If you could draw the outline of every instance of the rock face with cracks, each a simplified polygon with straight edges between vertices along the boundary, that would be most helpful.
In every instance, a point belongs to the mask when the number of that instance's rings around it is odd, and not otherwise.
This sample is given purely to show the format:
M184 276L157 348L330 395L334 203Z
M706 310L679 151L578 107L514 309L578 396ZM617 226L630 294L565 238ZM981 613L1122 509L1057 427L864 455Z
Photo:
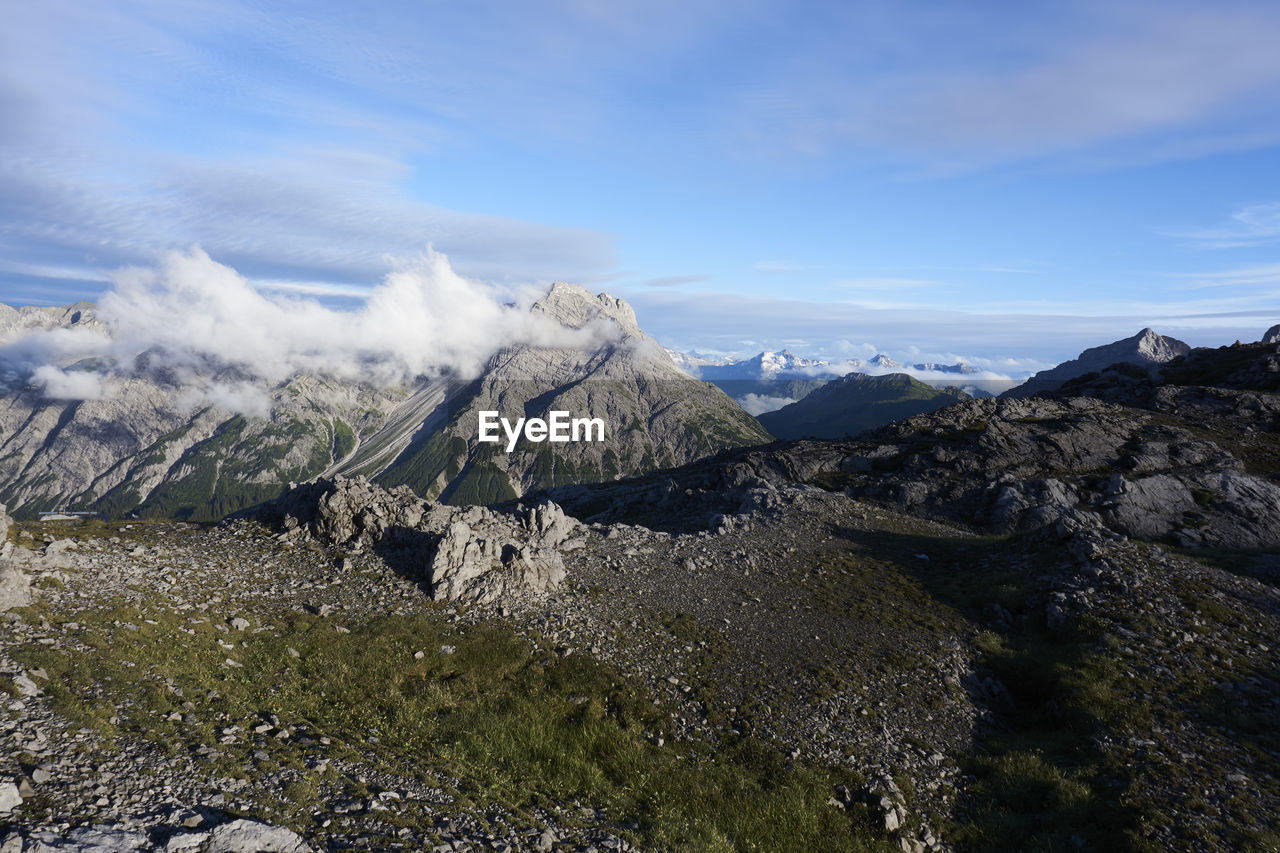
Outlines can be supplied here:
M561 552L581 546L582 525L549 501L504 512L478 506L456 507L425 501L404 486L386 490L361 478L337 478L295 487L263 512L282 526L284 538L308 537L357 551L371 548L388 554L424 581L434 599L488 603L505 596L546 593L558 587L566 575Z
M30 581L11 557L14 550L12 543L8 541L8 533L13 521L6 513L5 504L0 504L0 612L28 605L32 599Z

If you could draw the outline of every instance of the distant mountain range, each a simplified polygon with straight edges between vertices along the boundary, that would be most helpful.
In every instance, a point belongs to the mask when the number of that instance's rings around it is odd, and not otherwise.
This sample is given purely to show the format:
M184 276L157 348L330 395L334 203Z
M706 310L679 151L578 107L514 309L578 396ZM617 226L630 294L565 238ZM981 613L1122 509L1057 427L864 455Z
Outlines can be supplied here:
M765 351L746 359L739 359L682 353L668 349L668 353L679 367L691 376L714 383L752 414L757 415L776 410L803 397L832 379L854 373L877 376L895 372L916 373L920 382L938 388L958 385L960 390L973 397L993 396L1017 384L1016 380L976 378L982 372L964 363L944 364L930 362L905 365L884 354L878 354L864 361L856 358L839 361L803 358L785 349L778 351Z
M963 364L918 363L905 365L884 354L878 354L864 361L854 358L835 362L824 359L810 359L798 356L786 349L779 351L765 351L746 359L721 358L685 353L668 349L668 353L679 367L691 376L716 383L727 380L830 379L852 372L864 372L874 374L903 370L971 376L980 373L976 368Z

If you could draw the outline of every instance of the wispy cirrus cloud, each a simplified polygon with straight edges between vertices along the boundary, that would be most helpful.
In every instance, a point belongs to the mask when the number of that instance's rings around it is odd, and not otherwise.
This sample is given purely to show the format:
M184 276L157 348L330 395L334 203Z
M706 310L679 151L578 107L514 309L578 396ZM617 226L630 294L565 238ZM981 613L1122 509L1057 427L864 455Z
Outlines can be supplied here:
M910 290L948 286L945 282L929 279L906 278L900 277L855 277L836 281L833 286L858 291L887 291Z
M689 274L687 275L678 275L659 277L647 279L644 284L649 287L675 287L712 280L712 276L704 274Z
M1280 288L1280 263L1273 263L1233 268L1225 270L1195 273L1178 273L1171 276L1187 283L1183 286L1194 289L1226 287L1237 288L1255 288L1259 287ZM1280 292L1276 292L1275 296L1280 299Z
M1203 248L1223 249L1253 247L1280 242L1280 202L1271 202L1244 206L1230 215L1226 222L1214 227L1173 232L1173 236L1188 240Z
M843 26L832 23L829 40L810 45L804 59L793 59L774 76L744 90L737 106L743 132L764 148L825 157L851 148L928 175L945 174L1076 151L1085 163L1203 156L1218 151L1273 145L1280 139L1280 107L1267 94L1280 84L1280 8L1268 3L1208 4L1189 2L1086 2L1053 7L1031 6L1001 17L1000 27L968 10L937 8L931 16L903 22L877 4L849 8L842 23L857 22L869 34L866 63L839 54ZM891 20L908 36L897 40L881 29Z
M92 269L151 262L166 251L198 244L255 278L366 287L379 280L395 258L415 257L430 246L449 253L457 268L474 277L502 281L590 280L617 264L614 237L602 232L452 210L407 198L400 189L407 170L401 163L358 151L295 151L293 156L248 158L240 161L208 161L193 157L164 156L125 179L114 179L98 169L91 156L0 161L0 252L38 278L42 269L66 269L71 258ZM43 258L60 259L59 263L39 263Z
M754 268L758 271L771 274L777 274L801 272L808 269L807 265L785 260L765 260L763 261L758 261L754 264Z
M738 351L782 348L784 338L802 334L814 350L862 357L872 347L858 348L849 341L873 339L878 352L907 353L910 347L935 355L920 360L953 360L966 353L965 361L994 370L1009 369L1018 364L1054 364L1073 357L1086 348L1128 337L1146 326L1181 338L1194 346L1218 346L1236 339L1252 340L1279 319L1280 287L1274 297L1265 291L1253 299L1229 295L1220 298L1173 301L1123 299L1082 301L1062 300L1029 300L997 306L985 305L965 309L932 307L926 303L872 306L847 302L811 302L803 300L655 290L633 293L630 298L642 326L666 345L687 349L695 346ZM990 355L997 345L1000 359Z

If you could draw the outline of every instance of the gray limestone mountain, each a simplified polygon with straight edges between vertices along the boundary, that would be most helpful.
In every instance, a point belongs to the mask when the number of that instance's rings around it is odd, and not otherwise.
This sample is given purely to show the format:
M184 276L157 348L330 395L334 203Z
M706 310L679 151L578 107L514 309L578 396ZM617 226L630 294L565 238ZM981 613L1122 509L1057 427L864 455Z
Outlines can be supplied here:
M101 329L103 324L95 318L93 303L81 301L67 306L54 307L38 306L28 306L14 307L0 303L0 344L4 344L15 340L30 331L72 327L76 326Z
M516 496L532 487L609 479L682 463L728 448L770 441L770 435L723 393L680 372L659 346L639 329L629 305L607 295L593 296L580 287L558 283L531 310L549 315L571 330L599 323L607 339L588 348L524 345L497 350L479 377L463 383L452 377L421 378L408 387L383 388L316 375L299 375L260 390L267 398L267 412L253 416L191 401L200 384L246 382L235 370L209 365L193 379L149 368L143 352L131 370L106 371L94 361L62 366L72 378L79 372L93 373L106 390L83 399L55 399L12 366L0 365L0 498L18 518L62 508L104 513L211 520L277 496L286 484L339 473L360 474L393 485L407 483L428 497L475 504ZM521 446L509 456L496 445L476 442L476 413L484 407L528 418L556 409L605 420L610 442ZM92 306L84 303L59 309L2 309L0 328L10 352L26 331L93 323Z
M970 399L970 395L955 389L938 390L902 373L873 376L857 373L851 373L817 388L796 402L774 411L761 414L757 418L774 435L783 439L810 438L841 438L903 418L936 410L960 401Z
M1190 346L1179 340L1159 334L1147 327L1133 336L1107 345L1086 349L1077 358L1062 363L1048 370L1038 372L1024 383L1003 393L1004 397L1026 397L1057 388L1070 379L1092 372L1100 371L1113 364L1124 363L1134 364L1149 368L1166 363L1189 352Z
M440 430L426 431L376 478L385 485L407 484L420 494L460 503L489 503L518 496L533 488L610 480L633 473L675 466L729 448L770 442L772 437L717 387L687 377L656 342L641 331L629 305L605 294L593 298L580 287L558 284L534 307L570 329L603 318L615 324L621 335L609 344L589 354L572 348L521 346L501 349L490 360L479 380L452 389ZM604 421L605 440L554 444L521 439L512 452L505 452L506 437L500 443L477 443L480 411L495 411L512 423L521 417L545 419L552 410Z

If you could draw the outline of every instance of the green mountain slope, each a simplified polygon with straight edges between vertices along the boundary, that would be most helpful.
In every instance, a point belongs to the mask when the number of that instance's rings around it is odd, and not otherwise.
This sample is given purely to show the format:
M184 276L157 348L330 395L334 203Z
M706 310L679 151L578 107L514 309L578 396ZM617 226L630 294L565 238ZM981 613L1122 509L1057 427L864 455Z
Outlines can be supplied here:
M800 400L781 409L758 416L758 420L773 435L787 440L807 437L841 438L903 418L933 411L971 397L958 389L936 389L902 373L874 376L852 373L821 386Z

